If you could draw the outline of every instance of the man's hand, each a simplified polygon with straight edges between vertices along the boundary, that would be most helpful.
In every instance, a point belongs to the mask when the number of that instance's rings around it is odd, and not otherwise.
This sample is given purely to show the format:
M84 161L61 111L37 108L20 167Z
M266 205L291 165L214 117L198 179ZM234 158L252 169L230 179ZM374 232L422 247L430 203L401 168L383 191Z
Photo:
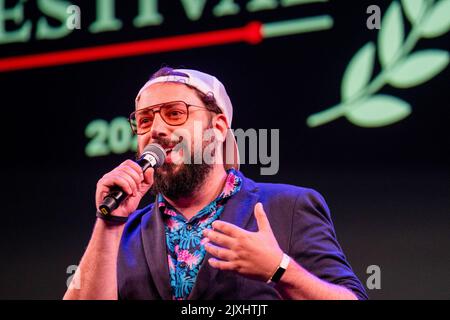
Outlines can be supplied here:
M135 162L131 160L126 160L110 172L106 174L98 181L95 199L96 203L96 208L98 208L106 195L109 194L111 187L118 186L129 195L120 205L118 208L113 211L113 214L117 216L129 216L138 206L140 201L153 184L153 168L149 168L145 173L142 172L142 168Z
M213 258L207 260L212 267L222 270L232 270L250 278L263 281L267 281L273 275L282 259L283 253L279 246L270 226L270 225L261 203L256 203L254 212L258 227L258 232L249 232L234 225L223 221L215 221L212 225L214 230L205 230L203 233L208 240L205 246L206 251L219 259Z

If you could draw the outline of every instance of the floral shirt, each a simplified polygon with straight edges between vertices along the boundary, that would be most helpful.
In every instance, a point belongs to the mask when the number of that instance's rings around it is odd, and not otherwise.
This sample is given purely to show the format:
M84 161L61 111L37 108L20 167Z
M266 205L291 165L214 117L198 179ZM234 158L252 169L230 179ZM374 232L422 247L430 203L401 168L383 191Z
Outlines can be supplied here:
M158 197L159 208L164 220L170 277L170 283L172 290L172 296L174 300L186 300L195 283L197 275L206 253L204 246L203 230L207 228L211 229L213 221L217 220L223 211L226 201L240 190L242 182L234 169L229 169L225 185L223 190L218 197L200 211L187 222L186 218L168 203L160 193Z

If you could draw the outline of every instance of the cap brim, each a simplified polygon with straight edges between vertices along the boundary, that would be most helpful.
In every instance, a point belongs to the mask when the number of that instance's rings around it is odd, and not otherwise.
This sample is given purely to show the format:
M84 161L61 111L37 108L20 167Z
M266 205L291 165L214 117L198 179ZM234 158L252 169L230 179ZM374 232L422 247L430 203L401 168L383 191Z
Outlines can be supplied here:
M226 170L233 168L238 171L240 167L240 159L238 145L233 132L231 129L228 129L226 138L223 145L223 152L224 166Z

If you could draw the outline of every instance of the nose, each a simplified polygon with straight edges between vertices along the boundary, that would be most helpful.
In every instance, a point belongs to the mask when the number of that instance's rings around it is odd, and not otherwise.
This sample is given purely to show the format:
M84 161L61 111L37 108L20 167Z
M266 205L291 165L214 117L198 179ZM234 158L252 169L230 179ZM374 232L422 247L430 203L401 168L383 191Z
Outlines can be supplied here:
M160 113L158 112L159 113L155 113L152 125L150 132L151 137L162 137L160 136L166 137L170 134L168 126L161 117Z

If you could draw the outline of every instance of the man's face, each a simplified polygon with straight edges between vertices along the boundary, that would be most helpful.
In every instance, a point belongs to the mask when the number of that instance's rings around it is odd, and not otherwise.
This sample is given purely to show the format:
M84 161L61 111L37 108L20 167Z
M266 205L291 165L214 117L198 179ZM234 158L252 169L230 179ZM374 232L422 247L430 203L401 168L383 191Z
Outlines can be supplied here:
M199 132L194 133L194 125L199 126L204 130L211 127L211 121L213 114L204 108L189 108L189 115L187 120L183 125L175 126L167 124L161 117L160 113L156 113L149 132L138 136L138 153L140 154L146 145L150 143L158 143L169 152L168 153L164 165L155 170L154 179L154 191L162 193L171 199L175 199L192 194L203 182L213 165L205 163L203 160L201 164L189 164L179 163L174 160L188 156L183 154L183 148L177 148L173 151L169 151L181 141L189 137L191 148L191 163L193 163L194 152L202 152L208 143L201 142L202 150L195 150L193 140L203 138L194 136ZM198 96L195 90L183 84L173 83L168 82L166 83L157 83L152 85L142 92L137 105L137 110L167 102L174 101L183 101L190 105L200 106L204 107L204 104Z

